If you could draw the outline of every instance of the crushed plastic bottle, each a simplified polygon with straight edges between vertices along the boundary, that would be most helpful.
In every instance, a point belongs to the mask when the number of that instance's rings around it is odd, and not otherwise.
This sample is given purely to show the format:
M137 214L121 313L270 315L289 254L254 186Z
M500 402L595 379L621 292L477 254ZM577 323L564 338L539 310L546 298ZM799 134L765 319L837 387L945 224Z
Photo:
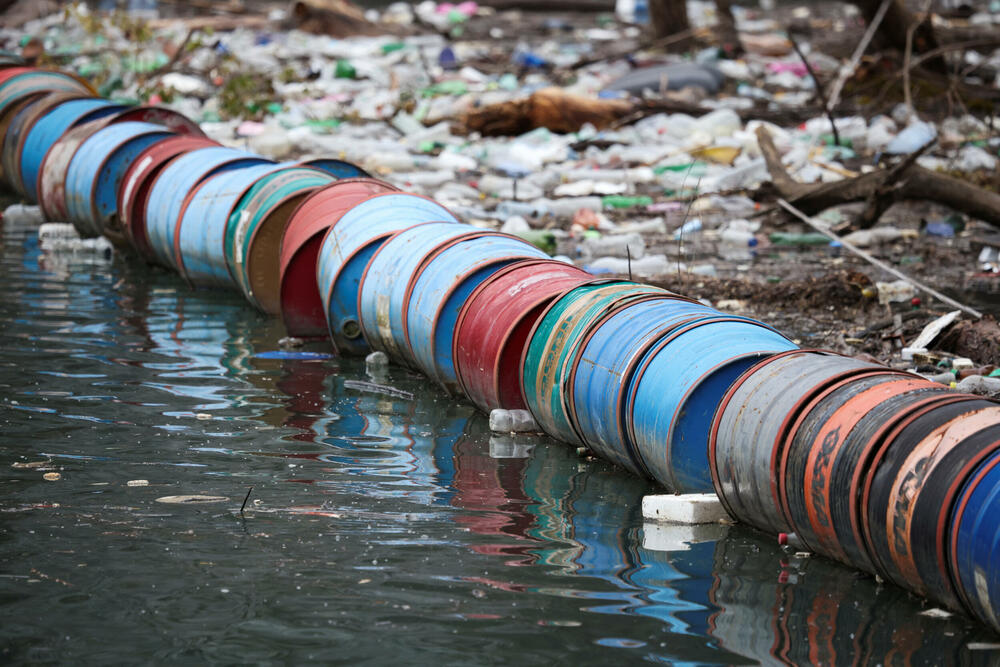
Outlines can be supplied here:
M45 221L44 215L41 211L40 207L19 204L15 204L7 207L3 212L2 217L5 225L20 227L28 227L42 225Z
M600 257L613 257L626 258L630 256L634 260L641 259L645 254L646 246L643 237L637 233L622 234L601 236L597 238L585 238L581 247L582 255L587 258Z

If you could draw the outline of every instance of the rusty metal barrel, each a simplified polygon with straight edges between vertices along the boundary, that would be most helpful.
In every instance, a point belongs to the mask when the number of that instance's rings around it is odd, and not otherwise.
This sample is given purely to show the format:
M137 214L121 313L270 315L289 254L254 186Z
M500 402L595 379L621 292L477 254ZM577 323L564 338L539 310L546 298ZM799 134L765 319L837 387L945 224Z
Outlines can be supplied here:
M32 100L30 104L24 105L12 116L5 134L1 137L0 160L3 175L14 191L34 201L34 195L29 196L23 180L21 165L26 139L31 130L38 120L46 116L59 106L69 101L94 99L81 93L60 91L44 94Z
M947 387L909 374L889 369L872 369L869 373L852 376L830 387L814 399L791 428L779 490L779 495L793 530L808 547L816 552L874 573L862 539L855 531L859 509L849 489L857 487L856 479L862 474L874 431L896 415L903 414L913 405L932 397L953 394Z
M528 334L547 304L563 291L591 280L590 274L572 265L560 261L528 259L516 262L491 275L469 296L457 319L452 352L458 382L462 391L477 407L487 413L496 408L526 409L520 386L519 365Z
M645 354L630 382L625 413L629 436L634 443L645 468L653 477L675 493L710 493L713 489L708 452L712 419L718 406L734 382L749 368L773 354L799 349L795 344L768 326L748 318L721 315L691 322L671 331Z
M65 132L78 125L125 110L126 106L95 98L82 98L62 102L37 119L27 131L21 150L20 174L25 196L34 202L39 200L38 182L43 161L47 153Z
M145 215L147 238L155 261L164 266L176 269L174 240L177 226L186 196L207 177L220 172L263 164L274 164L270 160L235 149L220 147L209 147L188 152L174 159L159 173L151 187Z
M657 294L624 304L610 311L594 324L585 335L572 362L565 390L571 424L584 444L597 455L638 475L649 476L625 424L630 417L627 405L629 384L643 356L672 330L697 319L719 315L718 311L699 303L669 295Z
M883 577L952 608L959 608L958 597L950 579L945 549L950 528L950 510L966 480L978 466L1000 449L1000 404L967 394L964 399L923 409L909 415L888 434L873 463L870 479L863 496L867 501L866 535L869 552Z
M267 175L283 169L288 165L264 163L219 172L209 176L187 193L181 208L173 239L174 261L180 275L194 285L238 287L227 257L226 239L231 215L239 206L256 182Z
M354 205L328 228L322 244L317 265L317 281L322 297L332 344L340 353L357 355L367 353L371 348L362 336L359 320L359 306L358 297L361 278L372 256L391 235L418 223L441 221L457 223L457 218L444 207L428 198L410 193L388 192L373 195Z
M345 212L371 195L399 190L393 185L371 178L351 178L336 181L309 194L291 215L281 240L279 269L281 313L288 335L300 337L324 337L329 335L322 299L317 282L317 268L319 253L325 233Z
M304 198L316 189L332 183L335 177L314 167L290 166L266 175L257 181L229 216L226 239L226 258L239 287L249 302L263 312L276 315L280 312L280 244L290 216Z
M709 439L709 463L715 489L730 515L748 524L770 533L790 532L790 527L783 513L778 494L778 466L789 428L797 417L799 409L827 386L844 378L879 366L832 353L810 350L796 350L775 355L750 368L735 381L718 405Z

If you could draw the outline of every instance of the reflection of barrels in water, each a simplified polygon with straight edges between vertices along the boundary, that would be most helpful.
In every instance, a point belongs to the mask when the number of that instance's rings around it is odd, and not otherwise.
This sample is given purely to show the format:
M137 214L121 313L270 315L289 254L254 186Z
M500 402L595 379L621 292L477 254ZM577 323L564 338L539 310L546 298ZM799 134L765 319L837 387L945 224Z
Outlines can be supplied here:
M525 469L523 487L527 496L533 500L531 511L535 514L535 524L527 533L541 541L536 551L540 556L541 563L559 568L567 574L575 571L574 561L583 547L573 539L568 507L570 493L576 483L576 479L585 473L568 474L577 464L575 452L566 447L559 446L545 441L542 446L536 447Z
M503 537L503 541L484 544L479 540L471 546L473 552L492 555L513 555L519 558L507 561L507 565L531 565L538 559L532 552L538 542L527 533L535 519L528 509L531 505L522 485L527 461L523 458L493 458L490 454L489 433L475 435L463 434L454 445L454 472L453 487L455 492L451 499L452 505L469 511L456 516L456 522L478 535Z
M971 638L964 618L941 619L920 615L919 602L897 587L878 585L874 579L847 568L820 559L790 557L772 541L737 527L716 544L714 560L715 583L709 599L717 608L709 632L726 649L768 665L941 664L943 656L950 656L944 662L959 662L959 656L973 656L963 662L988 664L989 652L969 653L964 648Z

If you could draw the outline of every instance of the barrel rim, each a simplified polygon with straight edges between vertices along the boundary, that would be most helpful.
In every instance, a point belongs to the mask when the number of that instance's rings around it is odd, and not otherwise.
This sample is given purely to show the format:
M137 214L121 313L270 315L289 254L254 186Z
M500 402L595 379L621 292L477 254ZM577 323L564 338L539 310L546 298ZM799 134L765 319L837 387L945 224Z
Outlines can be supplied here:
M611 318L629 308L638 304L653 301L667 300L697 303L695 300L671 294L659 294L649 293L624 303L615 304L591 324L579 341L570 364L564 391L567 415L570 426L582 443L587 443L576 410L576 401L575 380L584 352L600 328ZM627 411L627 399L628 387L637 365L649 349L677 326L682 326L699 317L697 314L678 323L667 329L659 329L638 349L637 353L627 366L621 377L624 391L619 392L615 408L616 413L619 417L621 434L626 453L636 466L637 470L650 477L648 469L634 451L634 443L629 441Z
M771 484L772 494L786 522L790 525L794 525L789 503L785 478L788 473L788 463L791 442L802 422L815 407L821 401L832 392L853 381L877 375L906 375L922 379L917 375L904 371L882 366L878 367L864 367L844 370L832 376L821 378L820 382L803 393L787 413L777 434L771 460Z
M527 258L514 262L500 269L477 286L459 312L456 322L456 333L462 330L472 306L485 290L489 288L493 283L508 274L531 265L561 265L577 271L582 275L589 275L582 269L571 264L550 258ZM503 350L507 345L514 330L521 322L528 313L536 308L552 296L538 298L531 302L508 328L501 339L498 350ZM500 356L494 361L493 374L493 388L494 394L499 395L499 378ZM463 393L471 398L471 392L466 384L462 373L456 372L459 387ZM459 338L456 334L452 341L452 359L458 359ZM523 390L519 385L519 389L523 395Z
M124 138L116 143L112 149L104 154L99 165L95 171L91 184L88 203L91 215L95 224L103 223L98 210L96 198L100 173L114 154L128 143L139 138L159 134L164 135L161 140L177 135L165 126L159 126L163 129L150 129ZM104 234L104 227L93 229L99 234ZM113 123L102 129L114 127ZM115 199L117 207L117 187L116 189ZM154 141L152 146L160 142ZM124 170L121 175L124 176Z
M884 424L869 440L858 462L858 468L853 476L850 492L857 505L851 513L853 521L858 519L861 538L858 543L863 547L875 567L884 572L888 570L881 557L873 547L872 530L868 519L871 489L875 477L874 472L883 460L888 448L903 429L917 419L935 409L956 403L974 400L981 398L967 394L955 394L928 398L911 407L908 411L895 417ZM863 483L859 487L861 471L865 473ZM855 537L860 533L856 529Z
M427 268L437 257L450 248L460 243L484 237L513 239L533 247L535 247L520 237L498 231L486 230L476 230L459 236L453 237L436 246L424 256L408 280L404 294L402 315L403 335L404 340L411 356L416 357L415 351L410 341L410 335L408 319L410 305L413 297L413 290ZM437 323L444 304L453 293L456 288L474 272L493 264L505 260L500 258L489 258L472 268L453 283L449 287L435 312L434 319L434 330L436 330ZM439 377L435 377L439 383L443 385L443 380ZM431 339L433 357L433 332ZM434 368L435 376L439 375Z
M832 351L815 348L800 348L782 352L762 360L749 368L731 385L729 390L723 397L716 409L709 432L708 450L710 472L716 492L722 504L729 514L734 517L738 516L726 498L718 472L717 457L717 450L718 434L721 427L721 421L733 397L748 379L768 365L786 357L798 354L809 356L846 356Z
M959 600L967 610L973 611L975 607L972 602L959 575L958 566L959 556L958 552L959 526L964 520L965 513L972 494L977 488L982 480L1000 465L1000 452L994 451L990 456L970 478L964 481L964 487L959 491L958 502L949 517L951 528L949 538L949 553L946 563L948 567L948 573Z
M78 148L88 138L111 123L112 115L101 117L82 123L70 128L60 135L58 139L50 145L40 163L36 179L36 189L39 206L46 218L50 220L63 217L62 211L56 211L46 203L50 196L56 195L61 185L64 201L65 197L65 180L69 165ZM63 146L63 141L75 141L76 145L73 152L65 162L65 168L56 183L52 184L47 188L43 187L46 182L45 173L56 148ZM61 206L65 209L65 201Z

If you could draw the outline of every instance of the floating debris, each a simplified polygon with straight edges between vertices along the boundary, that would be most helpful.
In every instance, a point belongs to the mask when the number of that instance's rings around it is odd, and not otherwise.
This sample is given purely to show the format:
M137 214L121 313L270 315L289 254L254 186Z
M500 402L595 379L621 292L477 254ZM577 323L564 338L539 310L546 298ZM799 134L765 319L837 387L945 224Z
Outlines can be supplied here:
M230 499L225 496L201 495L173 495L156 498L156 502L168 504L208 504L225 502Z

